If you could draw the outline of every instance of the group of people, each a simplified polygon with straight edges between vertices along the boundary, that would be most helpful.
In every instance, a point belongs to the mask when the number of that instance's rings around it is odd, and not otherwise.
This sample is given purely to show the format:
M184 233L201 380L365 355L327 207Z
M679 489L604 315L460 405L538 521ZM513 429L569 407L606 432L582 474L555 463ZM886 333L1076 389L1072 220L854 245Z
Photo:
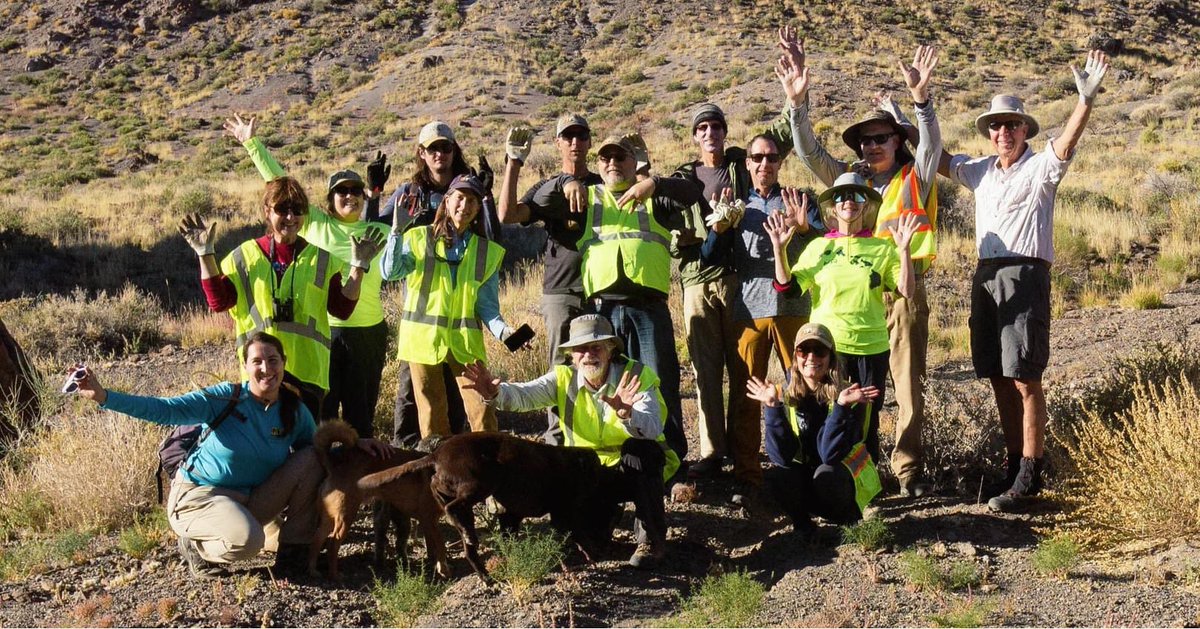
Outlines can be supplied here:
M195 574L255 553L272 543L302 542L321 472L308 446L317 420L341 417L358 429L362 448L385 457L392 446L372 438L388 335L379 293L385 280L404 280L405 295L397 336L399 387L392 440L498 429L496 410L547 411L549 443L593 448L603 464L620 468L634 502L639 546L629 563L653 567L666 553L664 498L669 483L715 475L729 460L738 487L732 501L748 505L765 487L801 531L817 516L839 523L856 521L880 490L879 412L890 372L899 411L890 462L902 496L920 496L933 490L922 474L922 427L929 311L924 280L937 255L937 173L975 191L978 262L971 289L971 348L976 374L992 382L1007 446L1008 476L990 508L1011 511L1040 490L1046 411L1040 378L1048 360L1053 200L1086 124L1108 62L1094 50L1081 71L1072 66L1080 100L1059 135L1036 153L1029 143L1040 127L1016 96L997 95L975 124L995 154L979 158L945 153L930 89L938 52L923 45L901 69L917 124L886 94L873 97L869 114L843 130L846 160L836 158L814 133L807 99L811 82L803 43L791 28L782 28L776 72L788 104L781 116L743 148L728 145L726 115L712 102L696 107L691 122L699 157L666 175L655 174L645 142L638 134L612 134L594 146L591 126L580 114L563 115L554 130L561 171L516 194L536 133L523 126L509 130L498 195L486 159L472 170L449 125L435 120L420 129L410 177L383 202L391 169L381 153L367 167L367 179L348 169L329 176L324 207L315 205L254 135L254 121L233 117L225 128L246 149L266 183L261 206L267 234L239 245L218 263L213 223L188 215L178 228L199 258L202 285L211 310L231 313L247 396L236 401L241 421L224 421L202 439L172 482L167 517ZM503 341L515 335L499 308L500 224L541 224L547 229L542 309L550 352L546 374L528 383L503 382L488 370L483 329ZM143 398L106 391L88 371L78 389L107 408L163 424L209 423L239 390L228 382L177 398ZM687 344L696 376L700 452L689 459L680 400L680 368L669 307L672 259L679 260ZM781 163L792 151L826 188L821 194L780 185ZM785 372L784 383L766 381L772 349ZM263 529L286 507L287 519L277 542ZM769 467L759 463L764 426Z

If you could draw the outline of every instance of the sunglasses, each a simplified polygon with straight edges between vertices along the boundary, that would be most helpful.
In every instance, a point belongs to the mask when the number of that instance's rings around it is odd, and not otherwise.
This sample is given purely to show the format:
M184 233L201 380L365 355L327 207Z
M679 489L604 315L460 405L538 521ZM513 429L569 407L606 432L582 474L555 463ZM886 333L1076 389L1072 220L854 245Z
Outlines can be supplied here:
M797 347L795 353L798 355L811 355L821 359L829 356L829 349L823 345L818 343L805 343Z
M333 189L333 193L337 195L348 196L364 196L364 189L359 187L349 186L338 186Z
M294 205L286 204L281 206L273 206L272 210L277 216L285 217L290 214L298 217L306 215L307 209L301 205Z
M73 393L78 390L80 382L86 377L87 373L86 367L81 365L74 369L67 377L61 390L64 393Z
M589 131L585 129L566 129L558 136L565 141L577 140L582 141L590 141L591 135Z
M423 149L427 152L434 152L442 154L451 154L453 151L453 145L448 142L436 142L433 144Z
M614 162L620 162L632 157L626 153L610 153L608 154L602 154L598 155L598 160L605 163Z
M890 133L868 135L864 135L860 137L860 145L864 147L871 146L881 146L888 142L896 133L892 132Z
M779 153L755 153L748 156L750 160L756 163L760 163L764 160L771 164L781 163L782 157Z
M833 195L833 202L838 203L851 201L862 204L866 202L866 195L861 192L840 192Z
M1024 120L1007 120L1003 121L992 121L988 123L988 129L994 132L998 132L1002 129L1006 129L1010 132L1013 132L1025 125Z

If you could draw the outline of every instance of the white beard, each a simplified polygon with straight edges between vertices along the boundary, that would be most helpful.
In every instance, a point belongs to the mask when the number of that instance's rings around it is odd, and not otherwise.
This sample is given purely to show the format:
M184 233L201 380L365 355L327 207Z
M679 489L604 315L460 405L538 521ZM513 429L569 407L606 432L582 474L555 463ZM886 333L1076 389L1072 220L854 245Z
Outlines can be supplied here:
M580 372L588 382L595 382L601 379L603 376L607 366L602 364L592 365L583 364L578 367Z

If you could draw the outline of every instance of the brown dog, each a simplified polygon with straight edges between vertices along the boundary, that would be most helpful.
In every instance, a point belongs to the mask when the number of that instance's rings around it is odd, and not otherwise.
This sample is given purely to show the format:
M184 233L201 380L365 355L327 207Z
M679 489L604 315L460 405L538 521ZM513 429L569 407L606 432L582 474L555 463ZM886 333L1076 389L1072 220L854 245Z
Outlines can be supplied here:
M309 573L314 576L318 575L316 566L321 548L328 542L328 569L330 578L339 579L338 566L339 549L363 502L378 498L390 507L391 520L397 526L397 553L403 556L410 526L409 517L416 518L424 536L428 556L434 563L436 573L443 578L449 578L449 569L444 540L437 525L442 511L429 486L431 472L412 474L389 486L366 490L359 488L358 481L366 475L423 458L425 454L401 449L387 459L377 458L355 446L358 436L353 427L341 420L322 423L314 438L314 447L326 472L326 477L320 488L320 523L310 548ZM375 563L381 566L386 553L388 519L375 521Z
M491 495L506 511L497 518L504 531L515 531L523 518L550 514L555 529L574 536L574 540L581 548L610 540L613 519L619 504L612 492L612 470L603 466L594 451L584 448L551 446L500 433L488 432L460 434L445 440L440 447L426 458L366 476L359 483L359 488L384 490L393 483L410 483L412 477L433 472L430 488L461 535L468 561L484 581L491 580L478 555L478 539L474 524L473 507Z

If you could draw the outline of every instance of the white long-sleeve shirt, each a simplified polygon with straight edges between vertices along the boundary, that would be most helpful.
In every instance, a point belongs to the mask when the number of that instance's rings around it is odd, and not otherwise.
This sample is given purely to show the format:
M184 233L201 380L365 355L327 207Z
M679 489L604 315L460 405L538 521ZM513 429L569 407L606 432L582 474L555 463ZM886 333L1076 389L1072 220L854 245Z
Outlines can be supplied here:
M557 406L558 397L557 376L554 369L532 381L521 383L500 383L499 393L493 402L498 410L521 412L535 411ZM632 406L631 416L621 423L632 438L656 440L662 432L661 408L657 397L648 391L640 394ZM579 394L592 396L603 417L615 412L600 396L613 394L619 384L623 370L610 365L605 382L600 388L594 388L589 385L581 372L576 371Z

